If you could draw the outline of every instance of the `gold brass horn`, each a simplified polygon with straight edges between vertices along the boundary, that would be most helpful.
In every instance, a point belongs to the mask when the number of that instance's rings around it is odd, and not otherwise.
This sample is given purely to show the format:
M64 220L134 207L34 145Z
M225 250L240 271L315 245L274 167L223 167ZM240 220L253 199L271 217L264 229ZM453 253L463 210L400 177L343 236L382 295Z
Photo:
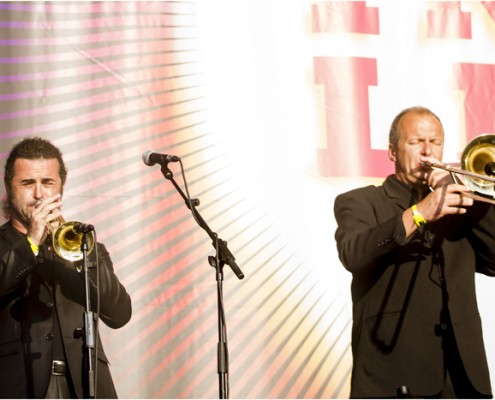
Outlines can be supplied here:
M495 177L488 175L486 171L487 167L495 167L495 135L487 134L483 134L473 139L465 148L461 156L460 169L449 165L432 163L423 163L426 167L443 169L455 174L463 175L461 180L457 176L452 175L454 179L457 183L461 183L469 187L473 191L481 195L471 194L466 196L477 200L495 204Z
M50 223L47 224L52 236L53 248L60 257L71 262L82 260L83 256L83 252L81 248L83 236L83 234L78 232L75 228L80 222L72 221L66 222L61 215L58 219L60 226L54 230ZM86 238L88 249L88 254L93 250L95 241L94 231L90 231L87 235Z
M488 134L484 134L473 139L465 148L461 157L461 169L480 175L480 177L470 176L464 176L464 183L474 191L490 197L495 198L494 183L486 179L489 175L485 171L486 166L491 163L495 163L495 135Z

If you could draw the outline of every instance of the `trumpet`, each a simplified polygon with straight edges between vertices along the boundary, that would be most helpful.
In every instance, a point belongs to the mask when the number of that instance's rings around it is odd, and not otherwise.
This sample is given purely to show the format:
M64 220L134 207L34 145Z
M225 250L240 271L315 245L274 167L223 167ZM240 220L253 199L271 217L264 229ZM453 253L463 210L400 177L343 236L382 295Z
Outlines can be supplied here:
M67 223L61 215L58 219L60 223L59 227L55 231L52 227L52 236L53 248L60 257L71 262L82 260L83 254L82 246L84 233L80 231L77 227L81 226L81 223L74 221L68 221ZM89 231L86 240L88 248L88 254L93 250L95 241L94 231Z
M463 184L471 189L475 193L464 195L479 201L495 204L495 177L490 175L495 175L495 135L489 134L483 134L470 141L463 151L460 162L457 166L426 162L421 164L425 168L436 168L445 170L450 172L455 182ZM461 179L458 175L462 175Z
M81 261L83 257L82 245L83 241L83 235L87 232L86 241L88 248L88 254L93 250L95 243L95 235L92 229L88 231L84 230L84 232L79 228L82 226L88 226L76 221L72 221L66 222L62 215L56 219L60 225L54 229L50 222L46 224L49 232L52 238L53 247L56 253L62 258L71 262ZM36 202L35 207L39 206L40 202Z

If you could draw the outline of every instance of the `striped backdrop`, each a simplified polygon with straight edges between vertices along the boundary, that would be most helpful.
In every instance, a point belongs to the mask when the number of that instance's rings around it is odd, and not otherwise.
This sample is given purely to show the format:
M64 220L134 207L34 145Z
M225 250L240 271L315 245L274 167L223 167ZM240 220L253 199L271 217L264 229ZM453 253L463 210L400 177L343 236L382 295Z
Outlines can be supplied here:
M341 265L335 249L333 203L336 195L353 187L379 183L392 169L387 154L389 123L401 109L418 103L433 109L442 119L446 134L445 161L456 161L469 139L482 133L494 133L493 105L495 101L495 1L445 1L186 0L182 1L106 1L0 2L0 160L4 161L12 145L23 137L37 135L51 140L61 148L69 169L63 208L65 219L94 224L98 238L110 250L117 274L133 298L133 317L125 327L114 331L101 324L100 331L120 398L219 398L219 378L217 370L218 307L216 274L207 259L216 253L208 234L198 225L180 195L158 165L145 166L141 155L147 151L180 156L181 161L167 164L176 184L200 203L197 209L212 231L227 243L245 277L239 280L227 265L223 271L223 298L228 336L230 398L347 398L352 360L350 349L351 329L350 275ZM480 277L477 284L489 364L495 374L495 316L493 312L493 281Z
M64 196L64 217L94 224L99 239L110 249L117 273L131 295L134 313L130 323L116 332L102 325L101 332L119 394L121 398L214 398L219 396L216 351L218 338L215 270L208 264L208 256L216 254L209 238L197 224L172 184L164 178L159 166L147 167L140 157L147 150L180 156L184 172L182 176L180 163L168 164L174 178L184 191L186 181L192 197L201 200L198 210L209 225L228 245L246 277L240 281L226 265L223 280L230 363L230 396L236 398L324 398L347 397L350 368L350 312L347 281L339 281L340 267L336 261L331 269L326 250L318 252L320 242L333 251L331 211L332 193L326 192L327 184L316 174L311 176L311 187L286 169L292 155L280 151L294 145L292 136L274 136L278 150L265 138L235 135L254 119L240 121L229 129L232 136L223 140L216 128L223 118L214 112L215 89L208 85L209 67L205 64L199 11L206 3L191 1L142 2L0 2L0 137L2 161L14 142L26 136L41 136L51 140L62 149L70 173ZM253 167L248 167L229 153L228 146L245 149ZM299 210L300 201L308 201L318 211L314 217ZM323 224L323 237L311 238L313 224ZM316 147L311 147L311 157L316 157ZM256 158L249 149L260 149Z

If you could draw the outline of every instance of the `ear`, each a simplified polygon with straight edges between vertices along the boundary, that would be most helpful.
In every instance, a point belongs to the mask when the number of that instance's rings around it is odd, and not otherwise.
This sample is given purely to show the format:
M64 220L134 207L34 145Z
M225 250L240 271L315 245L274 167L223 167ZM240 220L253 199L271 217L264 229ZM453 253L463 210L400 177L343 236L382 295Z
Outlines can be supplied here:
M388 149L388 153L389 159L393 162L397 161L396 160L396 151L395 147L390 144L389 145Z

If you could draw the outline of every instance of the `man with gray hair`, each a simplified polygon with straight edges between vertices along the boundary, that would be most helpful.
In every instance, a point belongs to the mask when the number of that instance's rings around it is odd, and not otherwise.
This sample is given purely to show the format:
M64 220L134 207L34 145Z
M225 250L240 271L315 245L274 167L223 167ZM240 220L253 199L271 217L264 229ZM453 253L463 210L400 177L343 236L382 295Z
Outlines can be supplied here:
M335 235L339 256L346 269L352 273L353 326L352 337L353 365L351 384L351 397L366 398L392 398L398 396L445 398L490 398L492 394L475 291L475 272L495 276L495 207L487 202L473 201L469 187L455 183L446 169L424 167L441 163L444 145L444 132L440 119L425 107L412 107L398 114L391 126L388 152L389 158L395 165L395 173L387 178L381 186L368 186L339 195L335 201L334 210L338 226Z

